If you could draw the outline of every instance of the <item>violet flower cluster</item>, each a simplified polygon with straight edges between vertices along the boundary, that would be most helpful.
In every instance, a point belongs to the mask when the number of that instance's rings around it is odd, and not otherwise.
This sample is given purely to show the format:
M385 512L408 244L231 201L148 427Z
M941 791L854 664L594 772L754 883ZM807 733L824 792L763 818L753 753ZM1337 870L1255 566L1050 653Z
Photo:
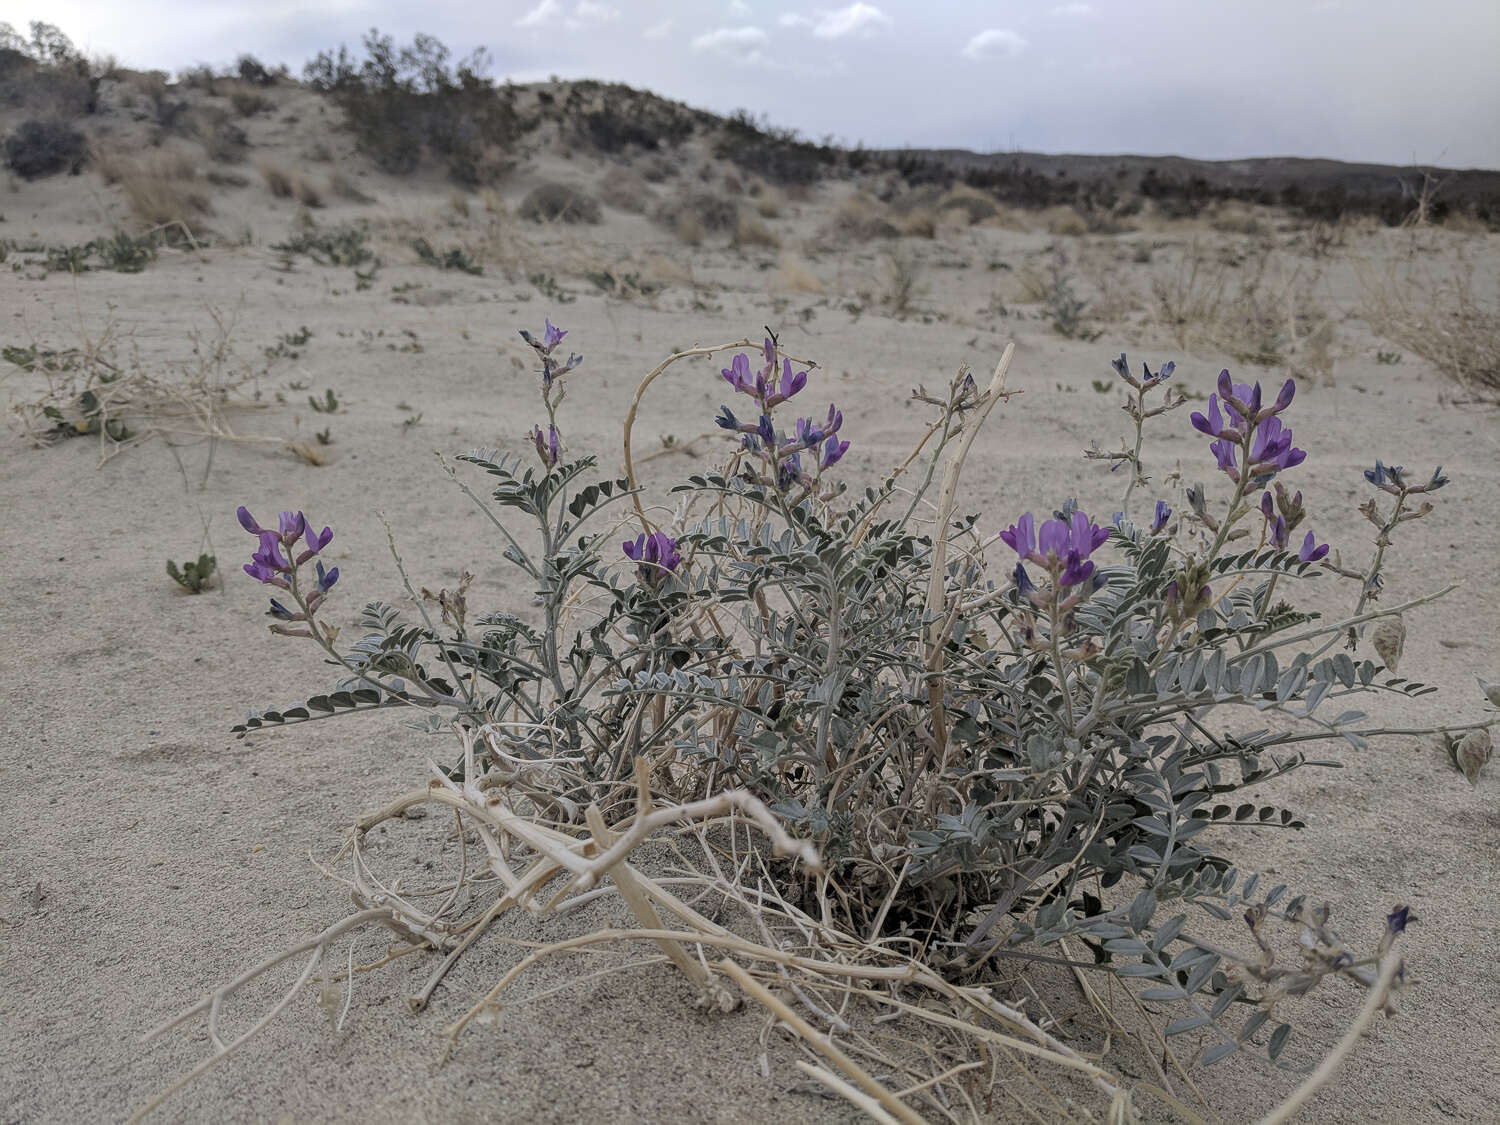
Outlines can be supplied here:
M566 330L557 329L547 318L542 339L538 340L524 329L520 330L521 337L536 353L542 362L542 366L539 372L542 376L544 388L550 388L553 381L577 367L584 357L570 352L567 361L559 362L552 357L562 339L568 334Z
M666 579L668 575L676 572L681 562L681 557L676 540L660 531L653 531L648 535L642 534L633 541L625 541L622 545L623 553L637 564L637 570L642 582L652 586L660 586Z
M317 533L302 512L283 511L279 514L278 527L274 530L260 526L245 506L237 509L237 518L245 530L259 537L258 547L251 560L243 569L255 580L289 591L299 603L298 611L294 611L275 598L271 598L269 615L281 621L307 621L314 614L339 579L338 567L327 569L320 558L315 563L314 587L304 598L299 583L299 568L319 555L331 541L334 532L328 527ZM293 550L299 538L304 542L300 551Z
M1216 394L1210 394L1208 413L1193 412L1191 421L1195 429L1216 439L1210 446L1222 471L1236 484L1240 484L1242 471L1258 483L1264 483L1278 472L1299 465L1306 457L1305 451L1292 446L1292 431L1276 417L1289 407L1295 394L1295 380L1288 378L1272 404L1263 406L1261 384L1234 384L1227 369L1220 373ZM1237 462L1237 453L1246 459L1242 468Z
M556 426L556 409L562 400L565 391L559 388L554 398L554 382L580 365L583 356L570 352L566 361L560 362L554 358L554 354L568 331L557 328L546 318L544 331L540 340L522 328L519 333L541 360L541 398L548 415L547 427L534 426L527 435L531 441L544 468L550 470L557 466L561 458L561 435Z
M1000 532L1000 538L1021 556L1015 571L1015 583L1023 596L1040 608L1051 604L1066 589L1088 585L1057 604L1059 609L1070 609L1092 591L1095 566L1089 556L1108 539L1109 531L1097 525L1083 512L1074 510L1070 517L1047 520L1037 530L1032 513L1026 513L1012 526ZM1051 591L1041 591L1033 584L1023 565L1027 560L1046 572L1051 580Z
M1401 466L1385 466L1381 460L1377 458L1374 469L1364 471L1365 479L1383 491L1398 496L1404 493L1424 493L1438 490L1449 482L1449 478L1442 475L1442 465L1437 466L1429 480L1425 484L1416 485L1408 483L1406 470Z
M778 373L775 340L767 336L764 342L765 364L753 373L749 356L742 353L734 357L729 368L722 369L722 376L735 392L753 400L756 421L743 421L727 406L721 406L716 425L739 435L744 450L764 458L775 470L775 486L784 491L798 485L813 485L817 475L842 460L851 443L838 437L843 421L842 412L831 404L823 421L798 417L790 434L778 431L773 418L774 410L806 388L808 371L793 372L791 360L784 357ZM802 454L809 453L816 470L810 474L803 466Z

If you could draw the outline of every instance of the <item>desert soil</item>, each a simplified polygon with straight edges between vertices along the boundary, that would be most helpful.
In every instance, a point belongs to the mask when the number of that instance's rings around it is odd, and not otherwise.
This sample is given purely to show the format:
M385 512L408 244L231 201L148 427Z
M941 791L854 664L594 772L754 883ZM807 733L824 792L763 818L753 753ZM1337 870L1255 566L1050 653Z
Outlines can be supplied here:
M494 196L454 209L447 184L370 173L311 110L302 123L257 125L254 153L323 177L336 165L375 200L331 203L316 223L369 222L383 263L373 283L271 250L297 223L296 203L272 198L252 171L248 187L215 189L212 249L166 251L141 274L47 272L38 255L15 252L0 273L0 344L69 348L112 336L114 361L170 380L201 363L221 320L234 352L217 370L259 404L228 414L237 432L278 442L148 440L102 464L96 438L40 443L15 427L0 437L1 562L8 594L0 615L0 809L8 826L0 873L0 1123L122 1120L208 1049L196 1030L142 1046L141 1035L220 981L342 916L347 898L316 870L357 815L424 781L434 741L386 717L338 720L236 739L227 730L250 707L286 703L332 682L314 651L265 631L265 592L239 571L252 546L233 513L300 509L337 533L330 553L343 574L329 617L350 630L364 601L400 597L380 515L390 522L414 583L437 588L474 571L473 605L522 611L526 602L487 527L433 457L482 445L520 452L538 412L528 353L515 332L551 318L586 357L562 411L569 447L618 466L621 420L640 377L673 349L778 331L789 351L821 363L808 394L844 410L850 483L874 481L907 454L925 415L908 394L969 364L983 380L1009 339L1018 345L1009 385L1023 392L995 412L967 464L962 505L989 533L1071 496L1108 519L1124 482L1081 452L1126 434L1109 359L1177 360L1179 385L1205 395L1226 358L1208 345L1183 351L1153 313L1152 281L1170 281L1182 255L1271 255L1304 278L1334 332L1326 367L1304 377L1289 420L1310 456L1296 474L1318 533L1353 561L1367 557L1372 532L1355 507L1373 493L1360 474L1377 456L1424 473L1441 463L1452 480L1430 517L1402 528L1384 596L1389 605L1459 579L1460 590L1411 616L1402 672L1443 690L1370 709L1373 723L1404 727L1476 720L1485 709L1473 678L1500 679L1500 428L1494 408L1471 400L1419 355L1377 362L1392 346L1362 317L1360 274L1418 254L1431 269L1473 268L1490 294L1500 257L1497 235L1356 230L1323 258L1273 215L1247 235L1163 222L1117 236L1056 236L1023 221L939 227L935 238L859 243L819 238L854 187L825 184L765 220L783 247L688 246L648 217L607 207L599 227L544 227L512 217L527 189L550 178L592 189L610 167L549 149L534 154ZM756 1010L705 1016L667 966L648 965L560 991L469 1033L453 1060L440 1067L439 1032L534 941L549 940L624 915L604 900L571 918L507 929L461 965L420 1016L403 1002L431 965L410 957L362 978L341 1034L308 992L240 1054L167 1103L157 1120L850 1121L853 1112L806 1089L790 1046ZM1412 903L1408 989L1398 1018L1380 1022L1305 1118L1352 1123L1499 1120L1500 766L1472 789L1428 739L1398 735L1359 751L1335 742L1308 748L1341 769L1303 769L1253 795L1297 809L1305 831L1242 830L1225 844L1243 864L1332 903L1350 941L1368 946L1393 903ZM117 189L88 174L22 183L0 197L0 237L25 246L80 242L130 223ZM708 435L723 388L714 362L683 363L647 398L637 448L688 445L648 464L652 475L711 467L721 438ZM1059 249L1096 315L1094 340L1063 339L1017 279L1027 270L1044 277ZM1244 1121L1298 1080L1234 1059L1201 1079L1214 1116ZM1148 465L1158 487L1180 461L1187 481L1209 480L1212 458L1183 411L1155 424ZM483 248L483 276L434 270L410 252L412 236ZM1360 997L1331 984L1300 1059L1336 1040ZM162 570L203 550L217 555L223 584L198 597L177 589ZM919 288L902 316L883 303L892 247L915 267ZM587 279L603 270L660 285L650 296L616 299ZM5 364L2 392L12 406L37 400L46 380ZM559 960L529 977L530 995L564 983L579 965ZM1327 578L1301 597L1334 613L1353 599ZM310 165L303 154L321 129L337 163ZM338 413L312 414L305 401L332 387ZM1284 372L1231 364L1239 377L1279 381ZM391 860L418 866L423 855L392 839ZM286 439L320 450L321 468L290 452ZM306 329L295 358L265 352ZM1064 995L1063 1032L1087 1009ZM358 956L378 957L382 939L368 936Z

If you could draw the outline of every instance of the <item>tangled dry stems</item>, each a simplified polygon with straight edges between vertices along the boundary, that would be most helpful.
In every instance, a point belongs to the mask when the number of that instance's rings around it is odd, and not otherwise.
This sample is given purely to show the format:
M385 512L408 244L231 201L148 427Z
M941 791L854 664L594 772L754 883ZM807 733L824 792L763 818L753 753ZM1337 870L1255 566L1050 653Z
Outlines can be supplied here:
M1404 272L1392 267L1382 272L1367 266L1358 271L1363 292L1361 313L1375 332L1427 360L1469 392L1493 399L1500 398L1500 304L1483 299L1475 282L1473 266L1462 262L1447 276L1437 276L1412 264Z

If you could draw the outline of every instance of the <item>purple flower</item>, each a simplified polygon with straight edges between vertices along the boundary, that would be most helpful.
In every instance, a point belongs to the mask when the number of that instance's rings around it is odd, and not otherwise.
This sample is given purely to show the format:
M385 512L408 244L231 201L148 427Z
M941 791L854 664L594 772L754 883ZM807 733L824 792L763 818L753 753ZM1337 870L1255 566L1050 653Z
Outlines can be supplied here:
M250 533L260 535L265 529L261 528L245 506L240 506L237 510L237 518L243 528ZM1367 471L1366 476L1371 476Z
M794 431L796 444L804 448L810 448L816 446L823 440L824 432L811 419L799 418L795 424Z
M543 339L539 341L523 328L519 333L525 341L540 355L544 357L550 356L568 332L557 328L551 324L550 319L546 319Z
M737 418L727 406L720 405L721 414L715 418L715 422L719 427L736 432L740 430L740 424Z
M1388 933L1393 936L1402 934L1411 920L1410 908L1406 906L1398 906L1386 917Z
M1210 444L1210 450L1214 453L1219 469L1231 475L1232 479L1238 479L1236 467L1236 445L1226 439L1220 439Z
M1087 561L1090 554L1108 539L1108 530L1095 524L1082 511L1074 511L1069 520L1055 519L1045 521L1037 532L1032 513L1025 513L1014 526L1000 532L1001 539L1014 549L1021 558L1036 563L1054 575L1059 586L1077 585L1088 579L1094 570L1094 564Z
M529 434L540 460L545 467L550 469L558 464L560 457L560 437L559 433L554 425L549 424L545 435L539 427L534 427Z
M292 573L293 568L282 554L280 538L277 532L263 529L260 533L259 549L252 555L252 561L244 566L244 571L259 582L290 588L284 576Z
M776 434L771 417L767 414L762 414L757 425L757 432L760 438L769 446L774 448L776 441Z
M780 465L777 476L777 488L784 492L790 489L803 481L804 477L799 453L795 453Z
M1173 510L1162 500L1157 500L1150 534L1158 534L1165 528Z
M1069 587L1081 584L1088 579L1094 573L1095 567L1093 562L1084 560L1077 551L1069 551L1066 565L1058 578L1058 582L1061 587Z
M1111 365L1118 375L1130 385L1138 389L1149 389L1168 380L1175 369L1175 362L1169 361L1160 368L1156 374L1151 373L1148 364L1142 363L1143 379L1139 380L1130 375L1126 353L1122 353L1118 359L1112 361Z
M294 621L300 619L300 615L295 614L277 599L272 598L270 601L270 608L268 611L268 615L283 621Z
M748 356L741 353L733 357L730 367L721 370L722 375L737 393L752 393L754 386L754 379L752 375Z
M1299 560L1305 563L1318 561L1328 554L1329 548L1328 544L1316 545L1313 533L1309 530L1298 553Z
M648 535L642 534L633 542L627 541L622 544L623 553L638 565L638 570L642 579L654 585L659 584L669 572L675 572L681 561L676 540L659 531L654 531Z
M1259 424L1253 439L1249 456L1250 470L1257 475L1267 472L1273 472L1293 467L1301 463L1306 457L1306 451L1292 447L1292 431L1283 425L1277 417L1269 417Z
M808 376L808 371L798 372L794 374L791 370L790 360L784 360L783 372L779 390L779 397L784 400L789 399L805 388Z
M316 563L316 583L318 591L327 594L339 579L339 571L336 566L330 570L325 570L323 562L321 560Z
M850 446L850 441L842 440L833 435L829 435L824 444L819 464L822 469L828 469L842 459Z
M308 521L304 540L307 550L299 558L299 562L306 561L307 557L320 552L326 547L333 537L333 533L330 527L325 526L321 533L312 531L312 524Z

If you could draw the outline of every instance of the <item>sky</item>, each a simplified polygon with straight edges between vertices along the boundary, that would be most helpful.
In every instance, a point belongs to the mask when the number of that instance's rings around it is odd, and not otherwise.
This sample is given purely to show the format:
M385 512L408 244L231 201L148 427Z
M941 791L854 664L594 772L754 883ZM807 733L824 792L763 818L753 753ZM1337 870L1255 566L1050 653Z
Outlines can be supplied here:
M955 147L986 151L1175 154L1213 160L1260 156L1318 156L1357 161L1500 169L1500 2L1493 0L1194 0L919 0L813 4L784 0L430 0L420 5L382 0L0 0L0 19L21 29L33 18L56 24L86 52L115 54L124 65L177 71L199 62L223 67L244 52L295 70L319 50L346 43L353 49L372 25L406 43L417 31L435 35L460 56L481 45L491 50L493 76L522 82L556 76L626 82L718 113L743 108L807 136L877 147Z

